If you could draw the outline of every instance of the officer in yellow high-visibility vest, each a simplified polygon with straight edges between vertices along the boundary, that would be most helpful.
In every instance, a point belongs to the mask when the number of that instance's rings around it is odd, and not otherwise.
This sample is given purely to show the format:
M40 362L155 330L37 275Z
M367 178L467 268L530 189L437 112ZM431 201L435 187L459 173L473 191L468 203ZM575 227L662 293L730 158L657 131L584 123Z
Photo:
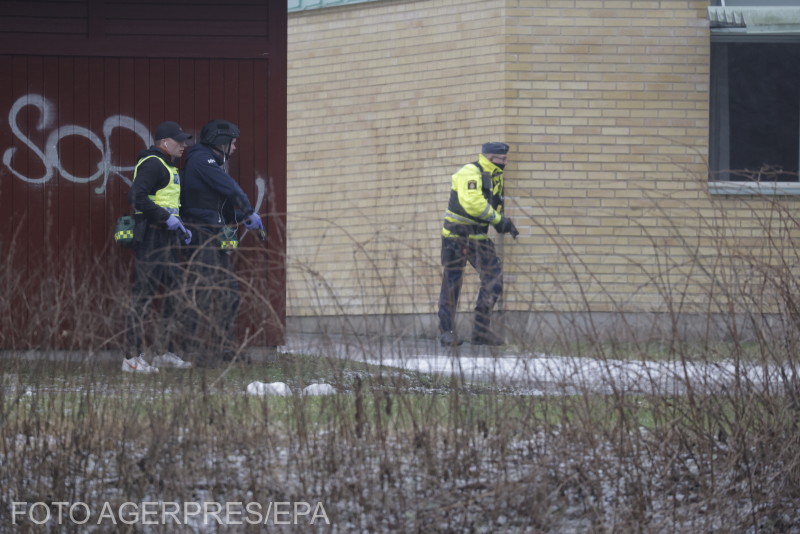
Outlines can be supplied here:
M519 233L511 220L503 215L504 191L504 168L506 164L509 147L506 143L490 142L483 145L477 161L467 164L452 176L452 185L442 230L441 260L443 271L438 313L440 334L439 341L442 346L454 346L462 343L454 331L455 315L463 280L463 272L467 262L475 268L480 278L480 288L476 303L471 342L477 345L502 345L505 341L490 329L491 312L503 289L502 266L492 241L488 236L488 229L491 224L499 234L510 233L515 239Z
M157 372L159 367L188 367L192 365L175 354L168 338L173 314L155 314L153 303L162 286L175 289L180 276L178 269L178 245L191 241L191 234L180 221L180 177L177 165L191 136L183 131L177 123L168 121L160 124L154 134L155 144L139 154L128 199L136 214L135 247L135 277L127 323L125 355L122 366L124 372L147 373Z

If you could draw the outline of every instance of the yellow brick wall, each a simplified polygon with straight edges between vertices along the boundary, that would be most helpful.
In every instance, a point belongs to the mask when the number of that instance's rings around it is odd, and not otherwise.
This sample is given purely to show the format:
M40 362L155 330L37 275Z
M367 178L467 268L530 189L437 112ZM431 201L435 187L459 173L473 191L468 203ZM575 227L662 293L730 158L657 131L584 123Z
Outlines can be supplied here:
M288 315L415 313L429 313L434 307L439 285L439 232L452 173L462 164L474 160L483 140L506 138L506 10L503 1L425 1L378 2L292 14L289 21L288 200Z
M527 224L521 241L506 248L507 283L505 309L590 309L594 311L637 310L661 311L663 298L653 279L663 267L664 238L675 233L686 236L698 208L708 201L703 178L707 153L709 37L705 16L706 1L636 1L524 1L507 3L506 89L509 141L519 148L509 172L511 204L508 213ZM682 227L668 229L667 218ZM673 263L680 246L667 259Z
M600 0L396 0L291 14L289 19L288 200L288 316L403 314L434 315L439 288L439 233L453 172L476 157L482 142L497 140L512 144L507 173L507 212L522 233L518 240L496 238L506 269L506 290L499 308L510 311L666 311L678 297L685 311L708 309L707 292L716 275L727 276L731 256L764 242L762 217L772 203L766 199L710 198L705 184L709 119L709 33L704 0L646 1ZM477 289L475 275L466 276L461 309L471 309ZM720 236L720 226L733 233Z

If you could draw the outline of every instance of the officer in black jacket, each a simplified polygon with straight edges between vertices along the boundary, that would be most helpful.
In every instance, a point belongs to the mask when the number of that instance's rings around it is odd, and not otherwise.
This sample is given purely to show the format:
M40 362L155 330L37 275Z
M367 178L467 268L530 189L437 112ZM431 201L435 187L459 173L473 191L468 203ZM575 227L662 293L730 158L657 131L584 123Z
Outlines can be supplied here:
M191 234L184 226L179 216L181 185L177 165L191 136L183 131L177 123L166 120L155 129L155 144L139 153L128 200L136 213L135 248L135 277L132 292L132 299L127 321L126 348L122 366L122 371L136 373L156 373L159 367L190 367L189 362L185 362L173 352L173 332L177 317L166 309L174 304L165 302L165 313L156 318L154 301L162 287L172 290L176 289L180 275L178 267L178 247L191 241ZM154 346L152 352L147 346L148 337ZM175 296L168 294L167 301Z
M246 195L239 185L226 171L226 163L235 151L240 129L229 121L217 119L209 122L201 129L199 143L190 148L186 157L181 192L181 217L193 234L192 245L196 247L191 257L191 270L195 276L191 278L197 286L197 307L189 326L190 335L196 339L201 333L209 335L210 348L217 351L218 357L205 360L211 366L219 359L232 360L236 352L235 324L240 302L239 284L232 268L231 253L238 243L234 227L242 222L247 229L263 232L264 227L259 215L255 212Z

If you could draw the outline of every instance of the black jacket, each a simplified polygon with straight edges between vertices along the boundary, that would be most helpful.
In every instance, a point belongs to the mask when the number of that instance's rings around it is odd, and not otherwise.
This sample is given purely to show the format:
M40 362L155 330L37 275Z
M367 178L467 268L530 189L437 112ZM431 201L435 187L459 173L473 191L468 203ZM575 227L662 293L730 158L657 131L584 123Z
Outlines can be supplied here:
M149 223L164 223L169 217L167 210L155 204L149 197L168 185L171 178L170 174L164 165L153 157L141 163L136 172L136 176L129 191L128 198L129 202L137 212L142 212ZM174 160L153 145L149 149L143 150L137 155L137 162L148 156L154 155L171 165L175 165Z
M236 223L236 210L244 216L248 216L254 211L246 195L239 185L223 168L223 157L206 145L198 144L191 147L187 153L185 166L182 173L181 196L181 217L189 222L215 225Z

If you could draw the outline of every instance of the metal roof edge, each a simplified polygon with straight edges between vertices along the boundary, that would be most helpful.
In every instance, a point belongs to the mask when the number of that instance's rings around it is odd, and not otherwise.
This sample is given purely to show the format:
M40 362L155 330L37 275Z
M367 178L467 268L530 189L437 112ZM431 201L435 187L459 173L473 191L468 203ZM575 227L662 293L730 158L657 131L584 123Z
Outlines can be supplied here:
M723 6L725 7L712 6L708 8L708 18L712 30L728 30L736 28L745 28L747 33L789 33L800 32L800 7L793 6L745 7Z
M381 0L288 0L288 11L291 12L307 11L332 7L379 1Z

